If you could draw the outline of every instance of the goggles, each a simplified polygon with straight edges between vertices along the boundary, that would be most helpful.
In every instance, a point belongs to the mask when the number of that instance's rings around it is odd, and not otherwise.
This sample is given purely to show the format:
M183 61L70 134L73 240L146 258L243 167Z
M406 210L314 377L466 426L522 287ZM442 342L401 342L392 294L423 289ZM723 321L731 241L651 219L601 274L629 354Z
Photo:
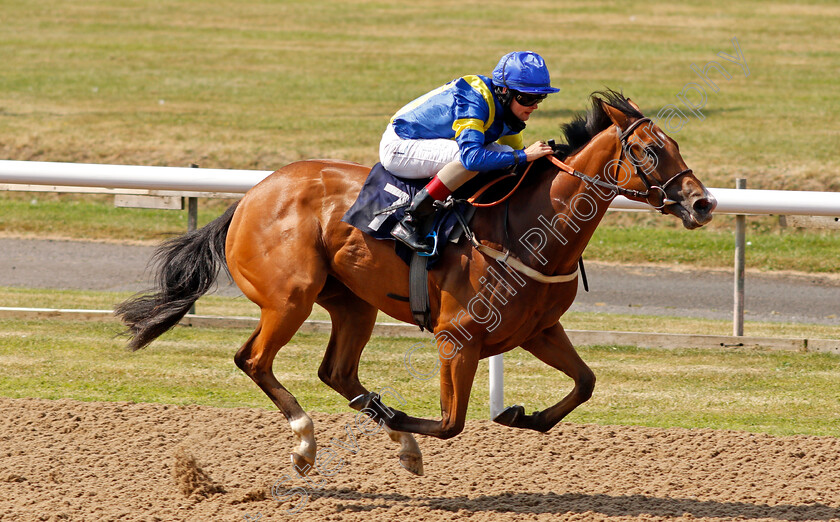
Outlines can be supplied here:
M514 98L518 103L524 107L528 107L535 106L547 98L547 94L538 94L524 93L513 90Z

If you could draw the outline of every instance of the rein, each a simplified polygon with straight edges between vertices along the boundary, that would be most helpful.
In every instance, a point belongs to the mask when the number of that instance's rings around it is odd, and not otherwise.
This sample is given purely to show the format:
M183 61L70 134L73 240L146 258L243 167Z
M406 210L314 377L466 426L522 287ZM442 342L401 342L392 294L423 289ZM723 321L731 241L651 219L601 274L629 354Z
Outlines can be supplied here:
M625 196L631 196L646 199L649 194L649 191L644 192L630 189L626 189L617 185L594 178L576 170L560 160L555 155L547 156L548 160L563 171L582 180L587 183L611 190Z
M474 195L466 200L474 207L483 208L495 206L504 202L514 194L521 184L530 170L534 162L529 162L525 170L516 184L507 195L496 201L488 203L476 203L475 201L487 190L497 183L515 175L511 173L500 177L487 184L476 192Z

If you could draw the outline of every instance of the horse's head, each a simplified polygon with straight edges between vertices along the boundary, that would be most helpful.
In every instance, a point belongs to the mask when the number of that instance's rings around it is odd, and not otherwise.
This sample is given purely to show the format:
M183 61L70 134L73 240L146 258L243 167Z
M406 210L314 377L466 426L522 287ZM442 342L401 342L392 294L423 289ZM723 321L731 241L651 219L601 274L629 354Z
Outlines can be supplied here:
M704 225L713 219L712 213L717 203L715 199L687 166L680 154L678 143L668 136L651 120L643 116L638 106L628 99L621 97L634 111L622 110L599 98L595 98L617 129L617 138L622 148L611 175L615 183L630 192L624 195L630 199L646 202L664 214L671 214L681 219L686 228L693 229Z

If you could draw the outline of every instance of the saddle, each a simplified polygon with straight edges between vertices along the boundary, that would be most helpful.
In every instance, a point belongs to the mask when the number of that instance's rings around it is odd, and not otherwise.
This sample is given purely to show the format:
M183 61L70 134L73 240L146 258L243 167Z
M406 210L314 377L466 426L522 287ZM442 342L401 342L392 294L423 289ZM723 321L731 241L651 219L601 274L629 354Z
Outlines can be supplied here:
M407 179L396 177L378 162L371 170L355 202L345 214L342 220L374 238L382 240L393 240L390 231L404 216L404 212L417 192L428 183L428 179ZM448 242L457 242L463 232L453 211L457 209L468 222L474 211L471 205L463 201L459 201L451 208L438 210L431 224L431 232L436 237L437 247L427 260L430 267L438 260L443 249ZM400 242L395 241L395 251L406 264L411 264L413 251Z
M418 254L399 241L394 241L396 254L409 266L409 296L388 295L394 299L409 302L415 322L422 329L432 330L431 324L428 291L428 271L439 259L442 251L449 242L455 243L465 234L471 237L468 227L476 208L464 198L472 195L492 198L494 190L487 188L501 179L500 187L506 185L518 175L507 170L480 174L468 182L439 208L427 231L435 240L435 251L429 255ZM376 239L394 240L389 231L404 217L404 212L417 192L429 182L425 179L415 180L396 177L377 162L370 172L355 202L343 217L343 221Z

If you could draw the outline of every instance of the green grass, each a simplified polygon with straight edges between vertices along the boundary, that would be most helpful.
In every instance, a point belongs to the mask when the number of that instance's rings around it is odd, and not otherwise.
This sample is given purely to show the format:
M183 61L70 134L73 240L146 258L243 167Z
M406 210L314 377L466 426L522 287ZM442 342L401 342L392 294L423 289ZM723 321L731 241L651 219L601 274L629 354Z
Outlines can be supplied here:
M836 3L829 0L769 5L758 0L724 1L677 5L670 2L566 4L545 0L514 6L500 0L470 3L435 0L418 3L385 3L371 0L307 2L187 1L164 3L141 0L115 3L110 1L6 0L0 14L4 72L0 80L0 158L185 166L194 161L205 167L274 169L298 158L332 157L370 163L375 159L379 138L389 117L406 102L455 77L475 73L488 74L503 53L527 47L543 54L562 93L547 100L528 127L530 138L558 137L560 125L587 107L587 95L606 86L622 89L652 116L664 105L680 103L675 96L689 83L700 81L689 65L719 61L732 76L728 80L716 72L710 73L720 91L709 90L703 119L692 116L676 136L687 162L710 186L731 186L734 177L749 177L751 188L839 189L836 122L840 101L833 93L840 56L835 31L840 15ZM737 37L750 73L718 56L719 52L735 55L731 39Z
M626 314L608 314L588 312L568 312L561 321L565 328L580 330L649 332L687 334L731 335L732 329L731 321L678 317L672 317ZM131 296L129 292L102 292L71 290L33 289L0 287L0 307L82 309L110 310L118 303ZM750 336L810 339L840 339L840 325L746 321L745 326L745 335ZM197 314L204 315L259 317L259 308L242 296L234 298L209 295L201 298L196 304ZM315 320L330 320L327 312L316 305L310 317ZM380 313L378 322L395 322L389 317Z
M835 355L734 349L708 350L661 350L601 346L580 348L580 354L599 376L594 398L571 414L567 421L669 427L733 429L782 435L800 434L840 436L840 359ZM71 398L88 401L131 401L274 409L262 392L233 364L232 356L247 336L242 330L175 328L142 352L125 352L116 324L45 321L0 320L0 395L10 397ZM418 340L374 338L364 353L360 370L361 380L371 389L394 388L406 401L405 411L430 418L439 416L438 379L423 382L412 378L403 366L403 354ZM316 373L328 336L299 334L280 352L273 366L278 377L298 398L305 409L333 413L347 411L346 401L319 381ZM550 406L569 390L571 381L519 349L505 355L505 395L507 404L524 404L529 411ZM488 418L487 362L481 362L471 397L470 418Z

